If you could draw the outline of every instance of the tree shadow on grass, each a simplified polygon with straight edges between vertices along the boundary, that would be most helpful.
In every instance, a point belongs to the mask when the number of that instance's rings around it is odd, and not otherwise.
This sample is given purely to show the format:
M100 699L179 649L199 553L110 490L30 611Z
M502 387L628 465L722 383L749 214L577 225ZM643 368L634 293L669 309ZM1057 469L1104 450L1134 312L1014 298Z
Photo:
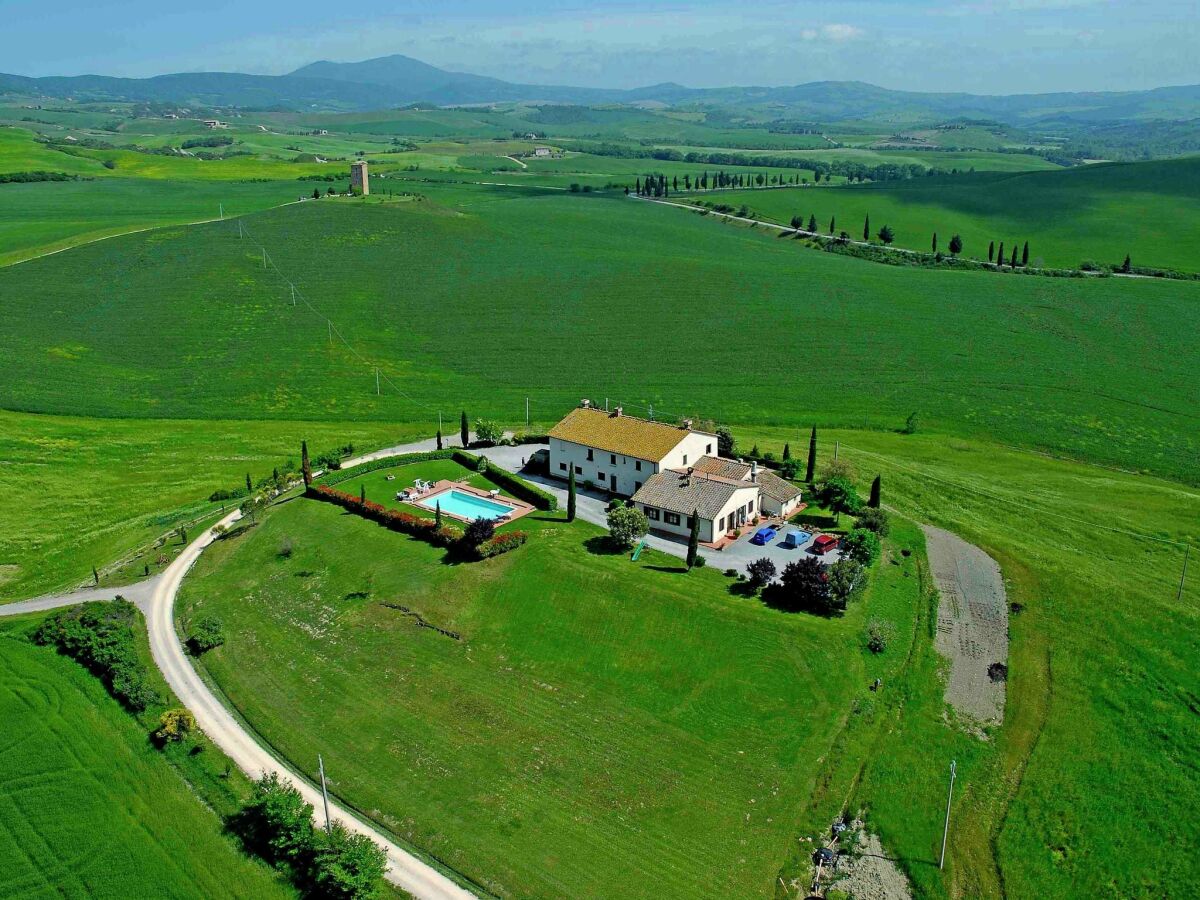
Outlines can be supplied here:
M747 581L735 581L728 585L728 592L733 596L746 597L753 597L757 595L758 589Z
M607 536L594 536L584 541L583 546L590 554L601 556L612 556L623 555L627 552L626 549L616 544Z
M645 568L650 570L668 573L679 574L687 574L689 570L686 566L681 564L676 566L652 565L645 566Z

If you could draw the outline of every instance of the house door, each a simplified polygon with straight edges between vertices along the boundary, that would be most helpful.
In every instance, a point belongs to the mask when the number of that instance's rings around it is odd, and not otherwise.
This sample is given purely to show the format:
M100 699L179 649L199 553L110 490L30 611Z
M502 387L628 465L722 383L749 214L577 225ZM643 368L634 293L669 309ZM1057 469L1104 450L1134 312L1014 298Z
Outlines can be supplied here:
M617 477L614 473L610 473L610 486L612 491L615 492L617 491Z

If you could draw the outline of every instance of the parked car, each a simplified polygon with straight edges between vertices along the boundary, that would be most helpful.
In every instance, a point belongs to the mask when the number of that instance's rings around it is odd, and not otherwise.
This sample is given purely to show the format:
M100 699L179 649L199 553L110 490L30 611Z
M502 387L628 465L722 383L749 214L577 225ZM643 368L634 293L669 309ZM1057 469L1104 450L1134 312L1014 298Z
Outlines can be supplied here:
M549 454L547 449L541 448L533 452L526 460L523 469L524 471L535 474L545 474L549 472Z
M818 554L823 554L831 550L836 549L840 542L840 538L832 535L822 534L817 536L812 545L812 550Z
M768 544L776 537L778 532L775 527L768 526L758 529L751 539L751 543L757 545L762 546Z
M781 546L792 549L802 547L811 537L811 533L806 531L798 530L792 530L787 532Z

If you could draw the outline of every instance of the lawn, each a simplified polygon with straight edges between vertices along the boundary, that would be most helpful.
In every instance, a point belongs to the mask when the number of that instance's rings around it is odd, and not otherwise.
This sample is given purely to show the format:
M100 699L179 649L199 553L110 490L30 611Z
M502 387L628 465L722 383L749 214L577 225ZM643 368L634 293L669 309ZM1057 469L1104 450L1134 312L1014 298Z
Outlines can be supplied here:
M531 541L520 550L483 563L449 564L443 552L326 505L305 500L279 506L245 536L215 544L186 581L178 613L184 621L205 611L223 616L230 640L203 660L206 670L253 727L287 758L306 759L322 751L335 793L397 834L502 896L770 896L799 828L827 824L837 798L806 808L836 732L876 671L889 676L904 660L903 643L880 659L867 660L858 635L875 604L873 592L841 621L785 615L730 591L733 582L711 568L681 575L678 559L650 551L636 564L605 551L600 529L535 513ZM880 606L906 634L917 604L915 556L883 568L878 591L901 593ZM413 612L432 625L462 634L461 642L419 626Z
M0 407L102 416L399 421L432 432L439 411L452 422L460 409L510 422L523 420L527 396L534 421L552 423L583 396L621 400L632 410L772 426L820 424L892 429L916 410L924 427L1199 481L1196 417L1200 285L1182 282L1054 279L894 268L797 248L793 242L632 200L499 188L423 184L430 201L402 204L319 201L261 213L243 220L278 269L264 269L261 249L229 222L129 235L0 271L0 290L11 313L0 321L0 340L14 351L0 360ZM313 306L291 304L288 279ZM805 389L806 379L818 372L821 389Z
M939 249L947 253L950 237L957 232L964 240L964 255L986 259L989 242L1004 243L1007 251L1030 242L1030 263L1074 268L1089 259L1115 267L1130 253L1134 264L1198 271L1200 264L1195 248L1200 244L1200 157L1161 161L1097 165L1064 170L1003 175L992 174L848 186L819 192L790 190L723 192L693 198L738 207L745 204L765 219L788 225L793 216L815 216L822 233L835 217L837 233L845 229L854 239L861 239L865 217L870 216L872 241L883 224L894 227L897 246L925 251L931 249L933 232L939 233Z
M92 898L163 897L287 897L296 895L267 868L242 854L213 810L203 804L190 783L149 740L147 731L107 694L100 681L67 657L29 642L25 635L33 624L29 619L0 620L0 715L6 734L0 754L0 808L6 838L0 842L0 897L88 897Z

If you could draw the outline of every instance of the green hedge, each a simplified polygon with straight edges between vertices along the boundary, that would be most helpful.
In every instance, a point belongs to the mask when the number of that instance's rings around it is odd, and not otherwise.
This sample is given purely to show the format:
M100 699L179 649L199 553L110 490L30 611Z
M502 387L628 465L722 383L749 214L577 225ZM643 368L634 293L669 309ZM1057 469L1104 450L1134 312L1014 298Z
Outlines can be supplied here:
M507 471L493 465L489 462L485 474L493 482L509 492L513 496L526 502L541 510L552 511L557 510L557 500L553 495ZM452 458L457 462L474 471L478 471L480 457L461 450L454 450Z
M376 470L406 465L412 463L453 458L455 451L447 449L403 454L379 458L353 467L324 473L314 480L329 485L337 484ZM473 464L469 467L474 468Z

